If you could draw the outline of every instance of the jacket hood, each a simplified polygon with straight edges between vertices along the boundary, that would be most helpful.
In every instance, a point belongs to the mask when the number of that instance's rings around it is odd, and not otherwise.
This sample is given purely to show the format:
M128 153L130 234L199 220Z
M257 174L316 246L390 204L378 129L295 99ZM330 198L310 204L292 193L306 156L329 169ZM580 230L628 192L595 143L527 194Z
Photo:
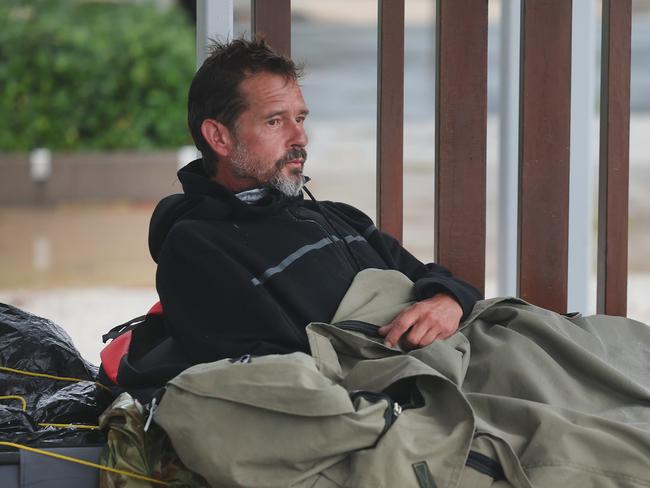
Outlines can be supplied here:
M149 230L149 249L153 259L157 262L158 256L161 250L165 239L171 229L176 222L187 219L200 220L222 220L228 217L236 219L253 219L276 214L288 205L292 201L299 200L303 197L290 198L273 189L256 204L248 204L242 201L231 191L208 177L203 169L202 160L198 159L181 168L177 174L182 186L184 193L171 195L161 200L156 207L151 218Z

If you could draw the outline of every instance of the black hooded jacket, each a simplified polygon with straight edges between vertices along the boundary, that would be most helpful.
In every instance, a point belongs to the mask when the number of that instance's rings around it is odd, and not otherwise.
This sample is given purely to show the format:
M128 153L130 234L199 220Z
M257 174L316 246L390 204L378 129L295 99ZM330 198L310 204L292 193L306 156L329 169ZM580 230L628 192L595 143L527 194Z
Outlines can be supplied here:
M150 252L158 264L156 284L164 312L166 327L192 361L202 362L231 357L309 351L305 328L312 321L329 322L357 272L366 268L397 269L415 282L416 299L428 298L439 292L449 293L460 303L466 316L481 295L474 287L451 276L448 270L436 264L425 265L410 254L393 238L379 231L364 213L346 204L287 197L273 190L256 204L243 203L231 192L207 177L198 159L177 172L185 193L167 197L159 203L152 216L149 239Z

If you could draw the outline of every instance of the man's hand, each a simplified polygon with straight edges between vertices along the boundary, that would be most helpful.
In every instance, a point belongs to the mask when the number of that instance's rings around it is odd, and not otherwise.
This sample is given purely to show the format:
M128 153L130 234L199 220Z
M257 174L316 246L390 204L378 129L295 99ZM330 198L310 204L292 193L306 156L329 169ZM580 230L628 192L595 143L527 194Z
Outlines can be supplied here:
M428 299L413 304L405 309L390 323L378 329L379 334L385 337L385 343L390 347L394 346L404 335L403 342L406 347L413 348L422 347L430 344L437 339L446 339L457 331L463 310L456 300L449 295L440 293Z

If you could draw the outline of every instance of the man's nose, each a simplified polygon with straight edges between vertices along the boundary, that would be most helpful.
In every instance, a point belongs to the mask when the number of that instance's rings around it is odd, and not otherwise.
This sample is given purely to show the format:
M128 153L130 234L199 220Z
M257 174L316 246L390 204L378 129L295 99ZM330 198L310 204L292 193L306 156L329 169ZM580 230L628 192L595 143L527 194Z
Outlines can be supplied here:
M292 125L292 132L289 146L298 146L305 147L308 142L308 137L303 122L295 121Z

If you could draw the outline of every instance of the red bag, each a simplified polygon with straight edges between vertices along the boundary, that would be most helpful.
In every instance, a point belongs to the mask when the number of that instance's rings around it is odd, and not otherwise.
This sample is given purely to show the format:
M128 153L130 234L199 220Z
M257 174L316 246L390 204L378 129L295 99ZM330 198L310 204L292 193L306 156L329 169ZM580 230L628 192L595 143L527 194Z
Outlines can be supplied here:
M101 363L99 373L99 381L110 389L115 396L125 390L142 402L147 403L156 391L164 386L168 381L188 367L192 365L174 338L170 335L165 326L162 305L158 301L145 315L133 319L123 324L118 325L102 336L103 342L111 341L100 353Z

